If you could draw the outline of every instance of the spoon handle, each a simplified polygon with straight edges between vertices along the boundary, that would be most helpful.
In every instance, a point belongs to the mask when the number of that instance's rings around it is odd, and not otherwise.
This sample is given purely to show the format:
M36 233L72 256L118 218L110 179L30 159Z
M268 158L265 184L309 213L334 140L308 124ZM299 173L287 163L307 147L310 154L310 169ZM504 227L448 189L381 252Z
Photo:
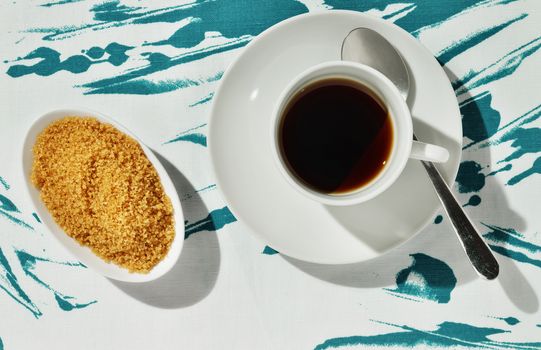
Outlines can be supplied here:
M450 219L454 229L460 240L463 248L475 269L479 274L489 280L496 278L499 273L499 265L488 246L479 234L466 214L463 209L457 201L449 187L443 179L440 173L432 162L421 161L428 174L430 179L447 214Z

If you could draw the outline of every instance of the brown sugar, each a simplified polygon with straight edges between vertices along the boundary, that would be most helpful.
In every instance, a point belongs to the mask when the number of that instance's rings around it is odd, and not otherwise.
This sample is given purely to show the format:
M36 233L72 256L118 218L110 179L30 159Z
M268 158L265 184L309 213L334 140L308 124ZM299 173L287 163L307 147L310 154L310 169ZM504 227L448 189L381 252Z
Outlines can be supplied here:
M133 272L147 273L166 256L175 236L172 204L165 193L155 169L144 153L138 142L110 125L89 117L66 117L50 124L39 134L33 149L33 162L31 180L40 193L41 198L56 222L67 234L108 262L112 262Z

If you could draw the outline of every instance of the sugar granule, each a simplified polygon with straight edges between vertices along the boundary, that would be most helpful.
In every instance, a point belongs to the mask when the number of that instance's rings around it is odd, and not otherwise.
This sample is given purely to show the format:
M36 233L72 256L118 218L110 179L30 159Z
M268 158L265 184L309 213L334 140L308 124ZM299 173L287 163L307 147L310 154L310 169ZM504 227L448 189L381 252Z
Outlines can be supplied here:
M174 239L174 227L173 210L170 200L165 193L155 169L143 151L138 142L110 125L89 117L67 117L51 123L39 134L33 148L32 182L39 191L41 199L59 226L70 236L107 262L112 262L133 272L147 273L165 257Z

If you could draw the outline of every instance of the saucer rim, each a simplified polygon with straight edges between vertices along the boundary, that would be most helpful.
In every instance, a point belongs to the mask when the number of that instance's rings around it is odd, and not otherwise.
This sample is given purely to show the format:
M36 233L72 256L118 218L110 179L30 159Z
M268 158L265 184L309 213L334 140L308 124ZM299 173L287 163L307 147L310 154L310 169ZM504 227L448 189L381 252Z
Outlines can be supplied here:
M208 123L208 135L207 146L209 150L210 170L216 182L218 189L223 188L223 182L217 174L213 143L215 130L212 126L217 114L217 97L221 95L230 76L233 69L245 53L264 38L269 36L283 27L304 18L311 17L342 15L353 15L376 22L386 26L392 26L413 38L418 44L418 48L425 50L436 60L431 52L420 42L409 33L395 24L384 20L378 17L372 16L361 12L349 10L325 10L327 11L308 12L291 17L276 24L268 28L262 32L245 46L243 50L226 69L215 92L211 107ZM393 250L397 249L409 242L421 232L432 222L434 217L442 207L439 202L434 208L431 214L416 228L410 231L411 235L390 247L378 252L374 252L373 256L367 258L359 257L350 259L344 258L336 258L332 260L322 259L302 258L292 255L287 254L288 248L282 250L283 246L269 243L263 234L262 234L248 221L243 219L244 215L240 214L227 198L229 198L221 189L219 193L227 206L238 220L238 222L249 230L251 235L279 253L295 260L324 265L343 265L368 262L378 258L388 253ZM446 177L442 172L445 183L451 187L458 173L459 167L462 157L461 151L457 156L456 164ZM464 134L461 121L458 125L460 131L460 135ZM458 113L457 118L461 117L458 108L458 101L456 105Z

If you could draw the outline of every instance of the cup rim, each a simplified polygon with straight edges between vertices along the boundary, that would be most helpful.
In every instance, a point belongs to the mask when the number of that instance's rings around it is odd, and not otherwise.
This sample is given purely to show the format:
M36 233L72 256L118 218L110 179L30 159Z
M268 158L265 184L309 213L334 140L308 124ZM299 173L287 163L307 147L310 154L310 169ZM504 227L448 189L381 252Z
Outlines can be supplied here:
M410 111L405 101L396 86L383 74L371 67L360 63L343 61L330 61L313 66L302 72L290 81L277 100L272 116L270 132L271 140L271 152L278 170L290 185L306 197L326 205L342 206L358 204L376 197L392 185L398 178L405 167L411 151L413 130ZM292 96L299 88L319 79L332 75L345 77L357 81L365 86L378 96L388 109L392 106L393 114L390 109L389 113L393 126L393 148L387 164L379 174L367 184L356 190L343 194L336 195L322 193L312 189L298 179L288 167L281 153L279 143L279 132L283 109L287 104ZM358 77L339 71L344 68L356 70L362 74L372 77L379 85L372 84ZM318 77L309 77L319 72L327 70L336 68L336 72L323 74ZM400 138L402 140L401 144L397 144ZM400 120L400 131L398 126ZM386 176L385 181L381 180Z

